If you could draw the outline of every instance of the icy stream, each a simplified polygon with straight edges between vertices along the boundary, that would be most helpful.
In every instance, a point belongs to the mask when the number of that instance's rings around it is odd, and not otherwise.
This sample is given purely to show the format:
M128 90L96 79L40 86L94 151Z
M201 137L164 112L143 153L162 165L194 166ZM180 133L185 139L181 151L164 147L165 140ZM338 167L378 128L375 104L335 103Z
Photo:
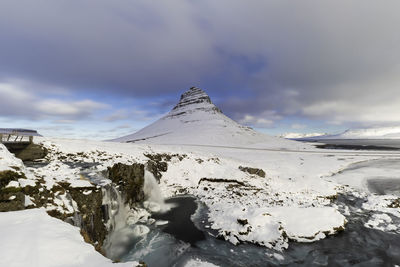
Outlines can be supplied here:
M363 225L369 220L371 214L360 209L364 200L351 195L341 195L337 201L340 206L348 206L350 214L347 218L349 222L345 231L339 234L317 242L304 244L291 242L288 250L281 253L250 244L244 244L235 246L228 242L215 238L213 232L208 230L207 215L207 208L200 204L196 213L191 217L194 222L192 226L195 226L204 233L204 238L198 238L194 231L179 227L177 218L169 224L177 224L178 227L152 226L150 232L138 242L131 246L131 250L122 257L122 261L135 260L143 260L150 266L184 266L190 259L198 259L221 266L267 266L271 265L334 266L393 266L400 263L400 233L386 232L367 228ZM187 202L196 203L194 198L187 196L171 199L178 205L177 209L183 208L180 219L184 220L188 218L191 210ZM393 218L397 224L400 220ZM189 212L184 216L185 211Z
M339 234L314 243L301 243L291 242L288 249L282 252L278 252L250 244L243 244L235 246L228 242L216 238L216 233L210 229L207 207L192 196L182 196L169 199L164 202L155 180L147 177L145 187L147 200L144 204L144 209L131 210L126 206L119 192L112 187L104 187L104 204L109 207L106 212L109 218L107 226L111 231L105 243L105 249L109 258L123 261L142 260L149 266L185 266L188 261L195 259L221 266L274 266L278 265L299 266L393 266L400 264L400 233L398 229L390 231L383 231L369 228L365 226L374 216L382 216L382 212L367 210L362 206L368 201L365 196L349 193L339 195L335 203L348 220L345 231ZM399 194L397 177L388 176L377 179L368 179L368 187L373 192L379 194ZM388 168L396 169L400 160L386 159L378 161L368 162L356 165L344 170L342 174L362 171L363 168ZM82 173L86 174L94 181L101 185L101 175L96 175L90 170L92 166L82 166ZM389 214L383 214L390 219L393 225L400 226L400 218Z
M349 192L341 194L335 202L342 214L345 214L348 221L345 231L339 234L314 243L301 243L291 242L287 251L278 252L250 244L243 244L235 246L228 242L215 238L216 233L210 230L208 221L207 208L190 196L177 197L169 200L178 206L164 215L154 214L153 218L160 220L168 220L169 224L150 226L150 232L130 248L133 248L121 258L125 261L132 260L143 260L150 266L184 266L190 260L195 259L221 266L273 266L278 265L299 266L394 266L400 264L400 233L398 229L383 231L366 227L375 216L387 218L394 225L400 226L400 218L390 214L383 214L383 212L367 210L363 205L369 200L366 196ZM397 185L399 180L381 178L377 180L369 180L371 185L381 194L398 193L393 185ZM380 168L387 167L396 168L398 161L384 160L362 163L361 166ZM361 167L356 165L341 173L351 172ZM182 221L186 221L186 226L182 227ZM193 205L197 206L195 212Z

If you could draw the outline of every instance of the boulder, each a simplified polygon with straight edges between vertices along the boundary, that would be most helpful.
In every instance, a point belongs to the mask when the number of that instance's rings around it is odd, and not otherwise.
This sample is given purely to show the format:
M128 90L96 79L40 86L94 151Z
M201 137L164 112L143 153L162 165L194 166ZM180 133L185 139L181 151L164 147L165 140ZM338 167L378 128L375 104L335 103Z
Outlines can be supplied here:
M144 174L145 168L144 164L135 163L131 165L121 164L123 163L118 163L108 168L107 173L108 177L116 184L123 195L127 203L132 204L143 201L145 197L143 189L144 181Z
M246 172L252 175L256 175L259 176L263 178L265 178L266 174L262 169L254 168L239 166L239 170L244 171L242 172Z
M20 147L15 146L15 147L12 146L8 147L8 148L10 152L15 154L15 156L23 161L32 161L44 158L48 154L48 150L44 147L42 145L34 144L33 143L26 146Z

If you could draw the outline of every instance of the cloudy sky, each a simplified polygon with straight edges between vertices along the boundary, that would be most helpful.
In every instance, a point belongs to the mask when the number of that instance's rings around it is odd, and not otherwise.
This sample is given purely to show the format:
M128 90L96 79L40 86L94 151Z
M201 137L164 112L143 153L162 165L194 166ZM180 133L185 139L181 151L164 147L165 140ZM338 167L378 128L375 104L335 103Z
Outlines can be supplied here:
M43 135L54 136L106 139L131 133L152 122L170 110L182 92L193 86L202 87L226 114L237 121L271 134L286 132L338 132L351 127L400 125L400 0L375 1L363 0L306 1L228 0L170 0L166 1L138 0L85 0L81 1L61 0L0 0L0 127L21 127L38 129Z

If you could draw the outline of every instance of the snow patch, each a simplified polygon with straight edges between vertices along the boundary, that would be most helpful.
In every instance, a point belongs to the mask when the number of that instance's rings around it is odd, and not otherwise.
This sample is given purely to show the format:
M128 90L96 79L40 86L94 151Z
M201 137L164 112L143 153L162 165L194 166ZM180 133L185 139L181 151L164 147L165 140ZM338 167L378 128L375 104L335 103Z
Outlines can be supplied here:
M80 266L97 267L115 266L128 267L137 266L138 262L131 262L115 264L94 250L93 246L84 242L78 228L47 215L44 209L32 209L28 210L0 213L0 229L2 229L0 248L0 266L17 267L33 266L50 267L76 267Z

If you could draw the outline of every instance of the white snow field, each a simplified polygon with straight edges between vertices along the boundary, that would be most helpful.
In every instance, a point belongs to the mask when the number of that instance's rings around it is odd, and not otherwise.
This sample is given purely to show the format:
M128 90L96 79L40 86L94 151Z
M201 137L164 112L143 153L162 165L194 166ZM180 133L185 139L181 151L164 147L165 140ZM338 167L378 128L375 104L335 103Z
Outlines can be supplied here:
M101 267L112 266L131 267L138 263L133 262L114 264L108 259L99 254L92 246L84 242L78 228L49 216L44 209L31 209L22 211L4 212L0 213L0 227L1 231L0 254L0 266L43 267L75 267L86 266Z

